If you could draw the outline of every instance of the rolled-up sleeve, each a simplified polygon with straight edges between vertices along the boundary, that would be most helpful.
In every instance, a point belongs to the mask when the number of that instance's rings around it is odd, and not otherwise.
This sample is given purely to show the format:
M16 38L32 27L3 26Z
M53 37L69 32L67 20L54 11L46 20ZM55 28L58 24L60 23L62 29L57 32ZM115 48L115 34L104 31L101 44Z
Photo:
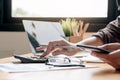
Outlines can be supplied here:
M118 24L118 20L119 19L115 20L109 23L106 27L106 28L100 30L96 33L92 35L98 37L103 41L104 44L109 43L120 42L120 26Z

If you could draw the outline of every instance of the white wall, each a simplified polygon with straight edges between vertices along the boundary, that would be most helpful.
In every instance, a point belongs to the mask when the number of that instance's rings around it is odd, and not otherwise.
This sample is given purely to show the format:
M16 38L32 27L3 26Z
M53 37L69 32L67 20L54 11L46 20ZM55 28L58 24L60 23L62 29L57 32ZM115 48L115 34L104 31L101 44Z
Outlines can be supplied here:
M25 32L0 32L0 59L2 57L6 57L11 55L14 54L23 54L31 52L28 41L27 37Z

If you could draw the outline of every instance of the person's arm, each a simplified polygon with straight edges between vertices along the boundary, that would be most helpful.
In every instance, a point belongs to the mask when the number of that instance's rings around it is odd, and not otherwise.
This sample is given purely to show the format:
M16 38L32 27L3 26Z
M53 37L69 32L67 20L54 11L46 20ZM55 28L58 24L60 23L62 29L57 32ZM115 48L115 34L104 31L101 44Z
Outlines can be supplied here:
M70 44L64 41L54 41L49 43L46 51L42 56L41 54L41 57L45 57L47 55L51 53L54 55L64 54L70 56L76 54L76 53L82 51L78 48L77 48L73 50L61 49L57 49L56 46L62 46L75 45L79 44L90 45L99 46L103 44L103 43L99 37L95 37L93 36L87 39L85 39L76 44ZM37 48L38 50L41 48Z
M106 26L106 28L100 30L95 34L91 37L87 39L85 39L79 42L80 43L72 44L75 45L80 44L89 45L98 46L108 43L115 42L119 42L120 40L116 37L120 34L117 34L120 32L116 32L120 30L120 27L116 24L119 24L117 22L119 21L116 20L111 22ZM50 42L48 45L46 52L42 55L43 57L47 55L52 52L54 55L63 54L69 55L73 55L77 53L79 50L80 52L80 49L76 49L72 51L70 51L63 49L55 49L55 46L61 46L72 45L64 41L53 41L55 42ZM37 48L37 50L40 50L40 48Z
M85 39L75 44L78 44L89 45L98 46L103 45L103 44L102 40L98 37L92 36L92 37Z

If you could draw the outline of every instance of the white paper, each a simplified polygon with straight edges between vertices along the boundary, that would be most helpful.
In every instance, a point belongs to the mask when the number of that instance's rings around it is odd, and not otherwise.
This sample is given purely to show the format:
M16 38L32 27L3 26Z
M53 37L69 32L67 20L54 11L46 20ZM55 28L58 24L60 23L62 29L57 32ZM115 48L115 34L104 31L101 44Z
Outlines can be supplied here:
M0 70L2 70L6 72L12 73L21 72L27 72L40 71L53 70L59 70L72 69L77 69L90 68L95 68L92 66L86 65L86 67L78 67L80 66L76 67L55 67L43 64L38 63L28 64L15 64L11 63L7 63L5 64L0 64Z
M94 62L97 63L95 62L100 63L102 62L103 64L103 61L96 57L91 55L90 53L92 53L90 51L86 52L82 51L84 52L80 52L78 55L78 56L82 56L84 57L80 58L82 61L89 62ZM77 55L76 56L77 58Z
M11 63L7 63L5 64L0 64L0 69L6 72L27 72L34 71L47 70L49 69L49 67L44 65L45 64L15 64Z

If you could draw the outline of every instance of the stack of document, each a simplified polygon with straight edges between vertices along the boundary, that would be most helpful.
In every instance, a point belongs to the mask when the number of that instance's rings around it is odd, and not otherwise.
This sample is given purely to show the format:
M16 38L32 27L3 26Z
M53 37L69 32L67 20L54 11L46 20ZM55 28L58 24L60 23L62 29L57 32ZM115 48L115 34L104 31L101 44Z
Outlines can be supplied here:
M0 64L0 70L11 73L22 72L29 72L40 71L53 70L61 70L70 69L68 70L73 69L80 69L91 68L95 68L95 67L88 65L86 65L86 67L75 66L73 67L56 67L49 65L42 64L38 63L30 64L15 64L11 63L8 63L4 64Z
M5 64L0 64L0 69L6 72L23 72L30 71L28 72L33 71L47 70L50 68L42 64L15 64L11 63L7 63Z
M30 72L39 71L54 70L58 70L73 69L80 69L91 68L95 68L95 66L87 65L85 65L81 59L73 57L71 57L64 55L58 55L60 56L55 56L48 58L48 60L44 63L25 63L27 64L23 63L12 63L0 64L0 70L2 70L6 72L12 72L10 73L19 72Z

